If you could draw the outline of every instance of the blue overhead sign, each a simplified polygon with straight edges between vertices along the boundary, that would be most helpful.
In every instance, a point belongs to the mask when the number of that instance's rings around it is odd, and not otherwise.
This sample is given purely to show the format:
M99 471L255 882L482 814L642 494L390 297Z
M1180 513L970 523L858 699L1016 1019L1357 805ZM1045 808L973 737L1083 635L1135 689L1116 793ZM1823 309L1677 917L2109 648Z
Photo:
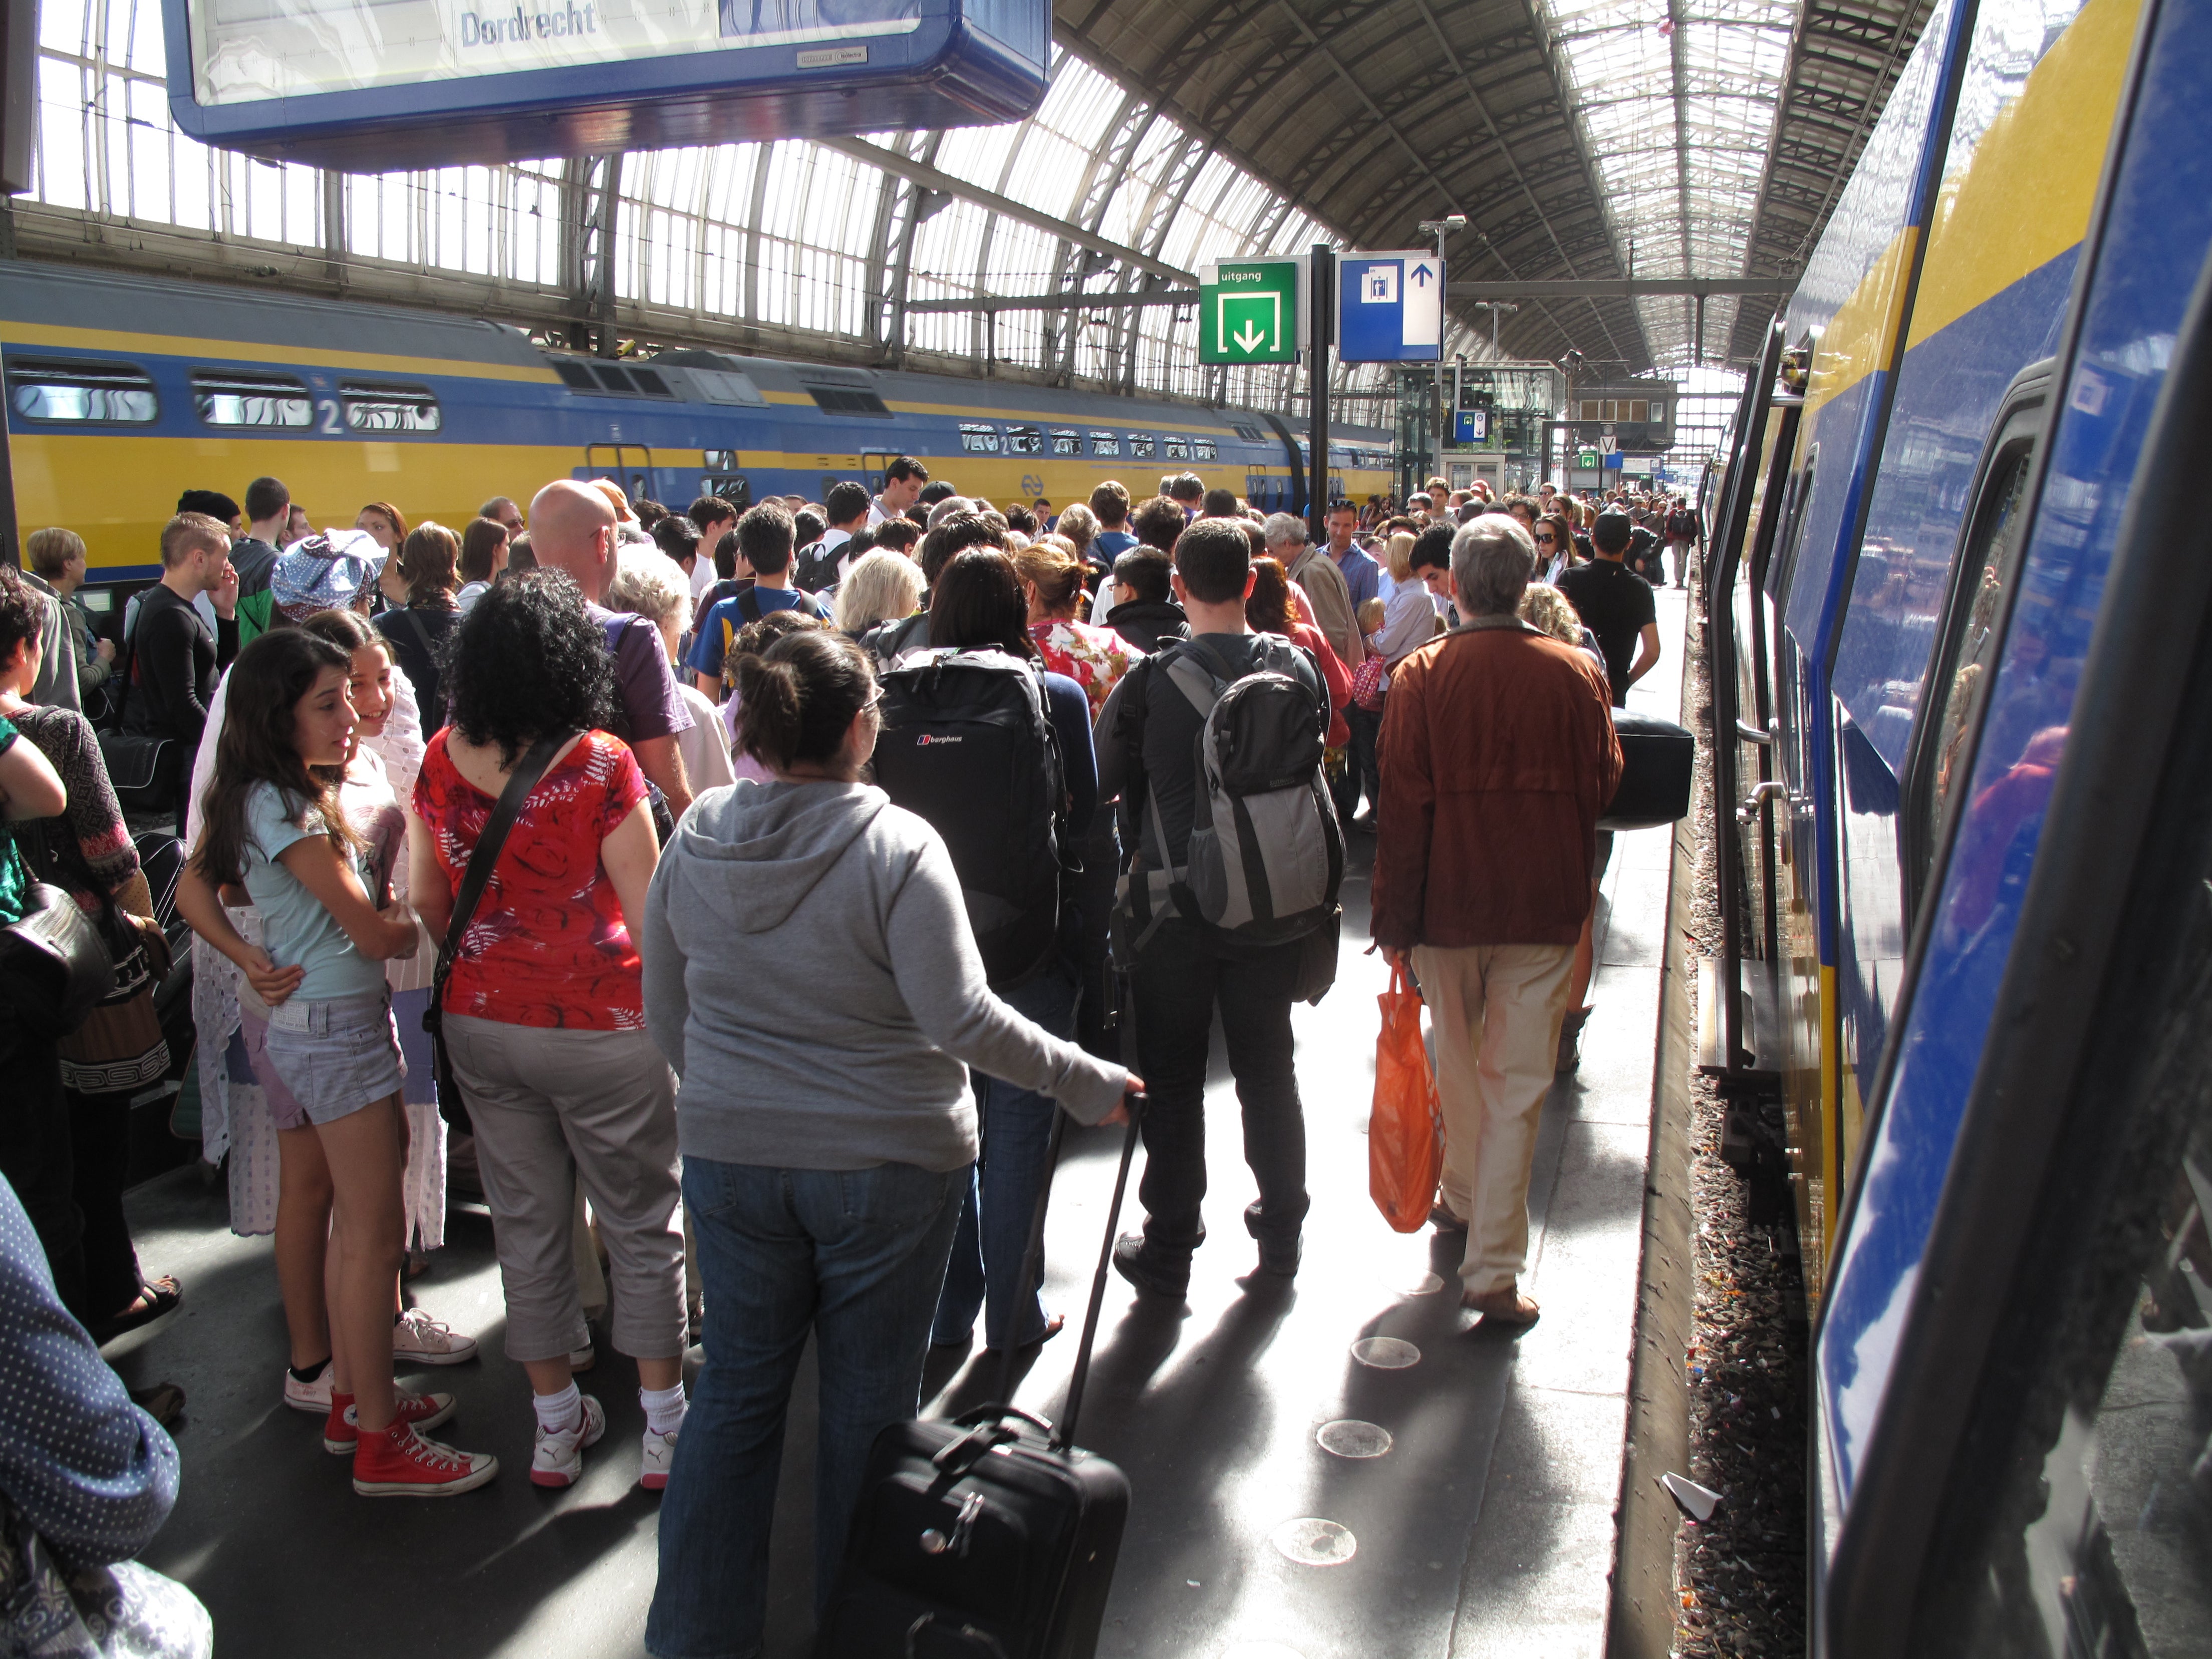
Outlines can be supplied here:
M1047 90L1051 0L658 0L649 8L612 0L283 0L283 4L163 0L170 106L180 130L212 146L359 173L757 140L1000 124L1034 113Z
M1444 276L1443 264L1433 254L1417 252L1345 254L1339 259L1338 357L1340 363L1440 361Z

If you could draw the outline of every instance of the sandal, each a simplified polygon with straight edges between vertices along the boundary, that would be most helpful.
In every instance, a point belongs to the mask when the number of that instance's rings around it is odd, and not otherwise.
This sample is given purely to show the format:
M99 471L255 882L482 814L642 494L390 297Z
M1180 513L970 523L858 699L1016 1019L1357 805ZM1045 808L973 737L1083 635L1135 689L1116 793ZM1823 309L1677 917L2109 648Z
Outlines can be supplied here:
M1053 1314L1048 1317L1045 1326L1038 1334L1024 1343L1018 1345L1017 1349L1038 1347L1060 1333L1065 1325L1065 1315ZM1002 1352L999 1348L988 1346L983 1351L986 1355L995 1356Z
M181 1303L181 1286L173 1276L167 1276L142 1285L137 1299L138 1306L100 1322L90 1331L97 1344L103 1345L128 1332L143 1328L173 1310Z
M172 1430L182 1417L187 1396L175 1382L164 1381L145 1390L129 1390L131 1400L165 1430Z
M1539 1304L1511 1286L1504 1290L1480 1295L1470 1292L1462 1294L1462 1306L1480 1315L1483 1324L1524 1328L1534 1325L1540 1316Z

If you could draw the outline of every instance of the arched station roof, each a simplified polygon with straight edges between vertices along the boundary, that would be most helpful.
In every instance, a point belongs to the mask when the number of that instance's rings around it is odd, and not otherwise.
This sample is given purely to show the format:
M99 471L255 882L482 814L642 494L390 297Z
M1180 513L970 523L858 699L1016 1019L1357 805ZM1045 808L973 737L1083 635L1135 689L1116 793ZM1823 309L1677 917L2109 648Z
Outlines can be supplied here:
M1789 278L1801 266L1926 18L1930 0L1060 0L1052 88L1035 117L1001 127L644 152L623 157L615 178L611 276L616 326L633 337L970 371L988 359L1018 374L1290 408L1296 377L1282 369L1201 370L1189 307L1171 303L1204 260L1311 246L1419 246L1419 222L1462 212L1469 227L1447 241L1455 283ZM575 222L603 168L561 161L385 175L332 175L206 150L176 131L167 111L160 9L145 0L46 0L42 14L39 175L13 215L21 251L445 306L552 329L579 313ZM1502 356L1641 369L1688 362L1698 349L1695 301L1625 295L1529 299L1498 321ZM1771 303L1708 300L1702 342L1706 362L1747 356ZM1491 314L1457 296L1446 351L1490 356ZM1340 389L1383 400L1376 371L1340 372Z

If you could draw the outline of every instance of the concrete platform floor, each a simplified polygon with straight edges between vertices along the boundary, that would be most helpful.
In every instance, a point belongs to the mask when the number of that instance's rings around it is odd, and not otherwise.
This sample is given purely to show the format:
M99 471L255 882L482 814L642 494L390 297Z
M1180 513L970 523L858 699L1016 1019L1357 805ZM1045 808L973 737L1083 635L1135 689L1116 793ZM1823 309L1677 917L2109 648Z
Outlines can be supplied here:
M1297 1019L1314 1206L1294 1286L1247 1289L1255 1256L1239 1222L1251 1191L1231 1079L1218 1056L1209 1094L1210 1242L1196 1258L1188 1307L1164 1310L1110 1279L1080 1442L1122 1464L1135 1491L1101 1654L1166 1659L1451 1659L1505 1654L1573 1659L1601 1653L1621 1463L1670 843L1657 830L1620 837L1606 882L1594 1016L1579 1074L1555 1086L1543 1119L1531 1192L1533 1269L1526 1285L1546 1314L1518 1342L1471 1328L1455 1303L1456 1240L1390 1232L1368 1199L1365 1140L1381 960L1366 956L1366 872L1346 882L1346 945L1337 988ZM170 1377L188 1391L181 1502L145 1559L189 1583L210 1607L225 1658L434 1655L465 1659L620 1659L637 1653L655 1574L655 1498L637 1489L635 1370L607 1350L583 1384L607 1405L611 1428L578 1486L556 1494L526 1482L532 1429L526 1379L499 1352L504 1321L487 1216L460 1208L416 1300L483 1344L481 1359L411 1379L457 1393L462 1410L440 1437L501 1457L495 1485L453 1501L368 1503L350 1494L346 1462L322 1453L314 1422L280 1404L284 1332L268 1243L229 1235L221 1193L187 1169L137 1191L131 1211L148 1271L178 1273L188 1288L179 1315L114 1346L109 1356L133 1387ZM1048 1301L1070 1314L1070 1330L1040 1351L1017 1401L1049 1416L1060 1407L1111 1189L1117 1131L1071 1134L1051 1217ZM778 1516L769 1654L794 1659L809 1652L812 1376L796 1389ZM1668 657L1631 702L1671 717L1678 707L1682 596L1661 591ZM932 1364L925 1408L949 1414L989 1392L988 1369L961 1356ZM1289 1522L1334 1521L1353 1541L1333 1565L1300 1565L1278 1547ZM1391 1438L1382 1455L1346 1459L1322 1449L1317 1431L1340 1419L1379 1425ZM1382 1370L1353 1358L1353 1344L1379 1335L1413 1345L1419 1362Z

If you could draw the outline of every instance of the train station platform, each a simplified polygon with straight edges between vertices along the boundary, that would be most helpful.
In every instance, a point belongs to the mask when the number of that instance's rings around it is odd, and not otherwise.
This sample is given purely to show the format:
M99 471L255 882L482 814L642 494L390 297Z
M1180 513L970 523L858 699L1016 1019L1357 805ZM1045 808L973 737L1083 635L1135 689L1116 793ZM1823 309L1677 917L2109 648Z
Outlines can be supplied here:
M1297 1281L1244 1281L1255 1261L1238 1216L1251 1194L1231 1082L1219 1058L1208 1094L1212 1240L1195 1257L1187 1306L1167 1308L1110 1279L1080 1440L1128 1472L1134 1498L1100 1653L1153 1659L1465 1659L1504 1653L1578 1659L1603 1651L1626 1417L1672 845L1668 830L1620 836L1604 885L1594 1001L1580 1072L1557 1083L1544 1114L1532 1187L1532 1293L1544 1317L1518 1340L1472 1328L1455 1294L1458 1239L1392 1233L1368 1199L1365 1140L1382 959L1366 955L1366 871L1347 878L1346 948L1337 987L1320 1006L1297 1011L1313 1206ZM461 1409L444 1437L502 1459L493 1486L450 1502L368 1504L351 1495L347 1463L320 1452L316 1423L280 1403L286 1340L269 1242L228 1233L221 1188L187 1168L137 1190L130 1207L147 1270L184 1279L180 1312L108 1350L132 1387L171 1378L186 1390L181 1501L144 1559L190 1584L210 1608L225 1659L437 1654L456 1659L621 1659L638 1653L655 1572L656 1498L637 1488L635 1371L608 1349L580 1383L607 1406L611 1432L575 1487L549 1492L527 1482L532 1421L522 1370L501 1356L502 1304L486 1212L459 1205L416 1300L483 1346L477 1361L411 1379L456 1393ZM1060 1407L1112 1188L1117 1131L1072 1133L1052 1206L1047 1301L1070 1317L1021 1381L1017 1403L1049 1416ZM811 1366L797 1388L778 1507L769 1655L795 1659L811 1650ZM1685 595L1659 591L1665 658L1630 702L1674 717L1680 705ZM924 1408L946 1414L981 1401L994 1370L963 1354L932 1363Z

